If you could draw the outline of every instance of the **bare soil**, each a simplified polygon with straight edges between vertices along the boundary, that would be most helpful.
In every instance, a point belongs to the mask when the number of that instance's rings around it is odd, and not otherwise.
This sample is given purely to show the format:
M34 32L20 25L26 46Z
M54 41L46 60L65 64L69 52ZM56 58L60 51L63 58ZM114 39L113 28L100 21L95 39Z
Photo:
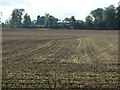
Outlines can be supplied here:
M2 87L5 88L34 88L32 89L39 88L93 88L114 88L115 90L119 89L120 85L119 80L119 67L120 63L118 63L118 31L112 30L77 30L55 30L49 29L51 30L39 29L3 29L2 32L2 56L3 60L2 62L3 78Z

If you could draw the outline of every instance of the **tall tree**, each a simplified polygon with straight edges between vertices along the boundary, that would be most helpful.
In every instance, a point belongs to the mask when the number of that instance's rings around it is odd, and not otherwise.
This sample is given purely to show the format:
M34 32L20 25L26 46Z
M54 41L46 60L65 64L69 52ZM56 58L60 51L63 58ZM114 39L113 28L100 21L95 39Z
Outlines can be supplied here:
M63 21L63 22L68 23L70 23L70 21L68 17L66 17Z
M31 24L31 20L30 16L26 13L24 17L24 21L23 21L25 26L29 26Z
M88 29L94 29L93 19L90 15L86 17L85 20L85 28Z
M70 20L69 18L70 24L70 29L76 29L77 22L76 21L75 17L73 16L71 16Z
M50 17L49 13L46 13L45 16L45 27L49 27L50 23L49 18Z
M77 21L74 16L69 17L71 18L66 17L63 21L63 24L65 28L71 29L75 29L77 26Z
M68 17L66 17L62 22L62 28L69 29L70 27L70 21Z
M103 20L103 11L105 11L101 8L98 8L96 9L90 12L92 13L90 13L92 16L94 21L93 22L95 26L95 29L105 29L105 22Z
M12 25L16 26L21 25L22 16L24 9L14 9L11 16L12 16L11 19L11 21Z
M120 6L119 6L115 9L117 9L117 20L118 28L120 31Z
M58 27L57 26L58 19L48 13L46 13L45 16L45 27L54 28Z
M116 19L117 13L115 8L114 5L109 5L111 6L106 7L103 14L103 19L105 22L108 29L113 29L113 30L117 28L117 23Z

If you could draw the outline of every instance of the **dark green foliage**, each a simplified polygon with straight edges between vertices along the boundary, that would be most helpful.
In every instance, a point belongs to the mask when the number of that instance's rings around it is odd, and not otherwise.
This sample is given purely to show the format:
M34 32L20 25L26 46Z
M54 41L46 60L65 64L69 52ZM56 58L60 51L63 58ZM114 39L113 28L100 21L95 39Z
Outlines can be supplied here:
M93 18L91 16L87 16L85 19L85 28L88 29L94 29Z
M120 6L119 6L115 9L117 9L117 20L118 28L120 31Z
M74 16L71 16L70 20L69 18L70 25L70 29L76 29L77 25L77 24L76 20Z
M62 28L69 29L70 29L70 24L69 20L70 22L69 18L66 17L62 22L61 24Z
M103 19L103 12L104 10L102 8L98 8L96 9L90 12L92 13L90 13L94 19L93 24L94 22L95 29L105 29L106 24Z
M24 9L14 9L11 16L12 16L10 22L11 25L15 27L18 27L16 26L21 25L22 16Z
M105 21L107 29L113 29L113 30L117 28L117 24L116 17L117 15L115 7L112 5L108 6L110 7L105 8L103 15L103 20Z
M120 6L116 7L113 5L111 5L107 7L103 9L104 8L98 8L92 11L91 12L87 17L86 15L85 21L81 20L77 20L76 21L75 16L71 16L70 18L66 17L64 20L60 21L59 20L59 19L53 16L48 13L47 13L43 16L38 15L36 20L31 21L30 16L31 15L25 15L23 20L22 21L22 16L24 9L14 9L13 11L10 19L6 21L4 27L12 28L16 27L33 28L55 28L60 29L58 28L65 29L87 29L94 30L92 29L98 30L102 30L107 29L111 30L120 29Z
M71 18L67 18L67 17L64 19L62 23L63 23L62 26L63 24L63 28L70 29L77 29L79 24L75 18L75 16L71 16Z
M26 13L24 17L24 21L23 21L25 26L27 26L31 25L31 20L30 16Z
M76 29L84 29L85 28L84 21L82 20L77 20L76 27Z
M48 13L46 13L45 16L45 25L44 23L45 27L52 28L57 28L58 22L57 24L58 20L58 19Z
M43 26L45 25L22 25L21 28L47 28Z

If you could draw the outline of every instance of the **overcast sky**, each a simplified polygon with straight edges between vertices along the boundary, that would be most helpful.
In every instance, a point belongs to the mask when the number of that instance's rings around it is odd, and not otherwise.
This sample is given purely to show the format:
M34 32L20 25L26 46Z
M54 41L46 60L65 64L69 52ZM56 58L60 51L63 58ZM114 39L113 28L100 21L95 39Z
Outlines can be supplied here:
M83 19L93 10L97 8L101 8L108 7L108 6L114 4L112 5L118 6L118 3L120 0L0 0L0 12L4 13L3 14L2 19L2 21L4 21L9 18L11 14L13 9L18 8L18 9L23 8L25 9L25 13L28 13L31 17L32 20L36 19L37 15L40 15L41 16L45 14L45 13L49 13L54 16L60 19L64 19L66 17L75 16L76 20L77 19L85 20Z

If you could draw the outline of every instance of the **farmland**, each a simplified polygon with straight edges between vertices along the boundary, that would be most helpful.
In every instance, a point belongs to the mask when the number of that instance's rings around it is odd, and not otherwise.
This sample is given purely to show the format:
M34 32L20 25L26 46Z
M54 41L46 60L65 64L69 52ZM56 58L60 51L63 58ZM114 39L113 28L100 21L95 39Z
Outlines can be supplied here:
M3 74L2 72L3 78L2 87L5 88L114 88L118 89L119 85L120 87L119 80L119 76L118 72L119 68L118 57L118 31L112 31L102 30L104 31L96 30L98 31L92 30L56 30L22 29L3 29L2 44L2 68Z

